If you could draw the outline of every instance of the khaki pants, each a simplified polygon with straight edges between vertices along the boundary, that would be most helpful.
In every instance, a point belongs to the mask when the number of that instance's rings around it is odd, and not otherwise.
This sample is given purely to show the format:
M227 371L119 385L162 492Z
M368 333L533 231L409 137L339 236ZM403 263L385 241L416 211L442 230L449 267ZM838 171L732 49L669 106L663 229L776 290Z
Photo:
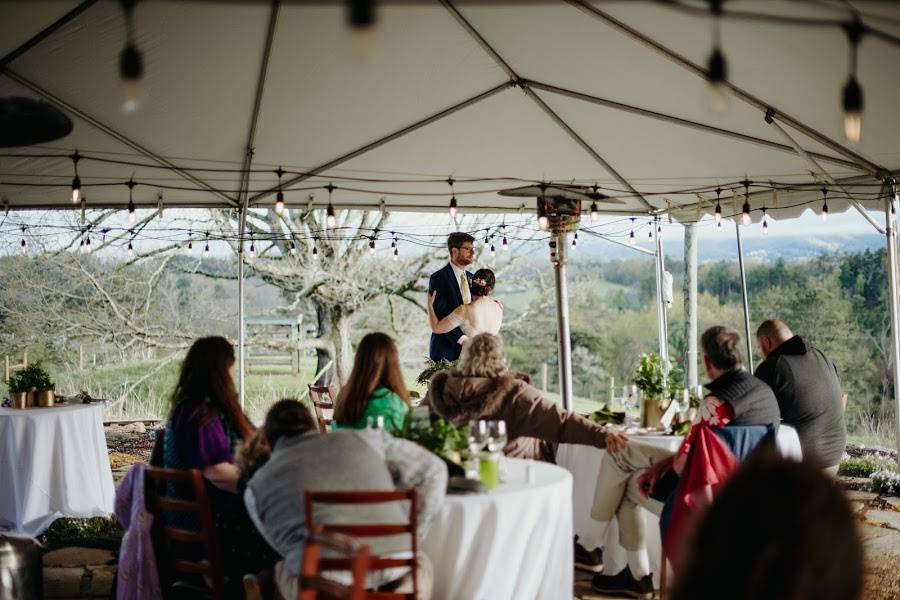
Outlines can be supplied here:
M419 551L417 557L417 577L419 593L418 600L431 600L434 578L433 565L427 555ZM276 596L281 600L294 600L298 597L297 578L288 573L283 560L275 565ZM412 575L407 575L401 581L400 586L394 591L398 593L412 593L413 589Z
M639 511L639 506L659 515L662 511L663 503L640 494L637 482L649 466L674 454L670 450L634 441L630 441L615 454L607 452L603 458L597 480L591 512L591 517L595 520L605 522L610 521L614 515L618 519L620 543L627 551L635 551L645 548L645 537L644 520Z

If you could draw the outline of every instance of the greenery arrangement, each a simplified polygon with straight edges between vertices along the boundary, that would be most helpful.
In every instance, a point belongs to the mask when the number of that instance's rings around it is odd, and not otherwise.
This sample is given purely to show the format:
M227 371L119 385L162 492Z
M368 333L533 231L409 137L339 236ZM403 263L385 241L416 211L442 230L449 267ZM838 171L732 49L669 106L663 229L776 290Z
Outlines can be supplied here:
M401 436L422 446L443 459L460 465L468 450L468 426L458 427L443 418L438 418L433 420L414 420L408 419L404 432Z
M426 358L426 365L424 369L417 377L416 382L420 385L427 385L434 374L440 371L450 369L456 367L459 361L450 361L443 359L440 361L435 361L430 358Z
M39 361L26 367L10 376L9 387L10 392L25 392L33 390L51 390L55 389L55 385L47 371L42 368Z
M673 397L677 384L674 377L667 378L664 373L661 357L655 353L641 354L639 363L634 372L633 381L645 397L658 399L662 405L664 400Z

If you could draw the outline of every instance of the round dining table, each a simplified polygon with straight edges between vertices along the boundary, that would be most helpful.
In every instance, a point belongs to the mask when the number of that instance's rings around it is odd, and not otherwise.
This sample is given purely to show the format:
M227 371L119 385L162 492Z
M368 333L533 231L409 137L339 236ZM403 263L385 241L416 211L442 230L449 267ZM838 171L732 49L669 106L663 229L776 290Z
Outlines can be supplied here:
M504 458L502 464L504 482L487 494L447 495L443 508L432 523L420 548L430 558L434 568L433 600L532 600L570 600L573 596L573 570L572 477L568 471L553 464Z
M105 516L112 513L115 493L102 420L102 403L19 409L0 408L0 519L0 530L31 536L41 534L56 518Z
M568 444L560 444L557 452L556 463L571 472L573 479L573 492L572 497L574 534L578 535L580 543L589 550L598 547L603 547L603 573L615 574L624 569L627 563L626 551L619 543L618 523L614 517L604 531L601 524L591 518L590 513L601 464L606 452L593 446ZM661 546L658 516L642 508L641 512L645 522L646 543L655 585L659 585ZM786 425L779 425L776 437L776 445L784 458L800 461L803 457L796 429ZM656 433L627 433L628 438L675 452L681 444L683 437Z

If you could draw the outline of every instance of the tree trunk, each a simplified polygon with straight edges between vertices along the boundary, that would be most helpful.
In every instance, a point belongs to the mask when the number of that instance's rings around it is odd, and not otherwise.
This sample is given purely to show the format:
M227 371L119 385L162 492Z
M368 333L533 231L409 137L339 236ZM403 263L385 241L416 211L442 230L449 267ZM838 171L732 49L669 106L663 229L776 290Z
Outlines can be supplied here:
M322 386L330 384L334 377L334 365L326 369L326 367L332 359L331 353L327 350L319 347L316 351L316 374L320 374L314 385ZM316 303L317 330L319 339L329 339L332 334L332 323L330 319L326 308L320 304Z
M344 384L349 377L353 362L353 351L351 341L351 335L352 313L347 313L338 309L331 312L331 337L335 351L334 358L334 372L339 386Z

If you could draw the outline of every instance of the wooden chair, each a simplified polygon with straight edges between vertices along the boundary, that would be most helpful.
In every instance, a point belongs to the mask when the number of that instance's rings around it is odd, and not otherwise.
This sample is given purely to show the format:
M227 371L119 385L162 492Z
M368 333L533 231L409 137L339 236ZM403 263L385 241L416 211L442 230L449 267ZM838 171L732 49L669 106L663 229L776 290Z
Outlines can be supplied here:
M408 558L386 558L375 556L369 559L368 571L374 571L398 567L409 567L413 578L413 593L403 593L372 591L367 593L366 598L370 600L414 600L418 597L416 511L416 493L414 489L390 491L347 491L341 492L307 491L305 495L305 510L307 527L311 530L321 526L325 532L340 533L360 538L388 536L406 534L410 534L412 556ZM363 524L338 524L318 523L313 519L315 503L349 505L376 504L405 501L410 502L408 522L404 523L386 524L367 523ZM346 562L322 559L322 569L346 569Z
M332 386L328 385L324 386L316 386L312 384L308 384L309 395L316 417L319 427L320 434L328 431L332 418L326 416L324 411L329 410L333 411L335 407L335 402L336 396ZM322 398L327 396L327 399Z
M336 533L324 533L321 526L311 533L305 544L300 569L300 576L298 584L298 600L362 600L366 599L365 581L370 559L368 546L362 545L352 538ZM322 548L327 548L342 554L345 558L332 560L342 560L346 570L351 572L353 582L347 586L322 577L320 573Z
M225 580L212 513L205 483L200 469L180 470L147 467L145 471L145 502L147 510L153 517L153 534L158 566L160 570L160 582L164 597L169 597L178 590L186 596L196 597L198 593L215 600L225 598ZM194 560L180 559L173 555L172 543L194 544L204 547L206 560ZM195 516L200 526L199 530L190 530L166 525L166 513L177 513ZM192 490L193 501L166 497L166 489L169 482ZM197 580L185 581L180 579L179 575L197 575Z

